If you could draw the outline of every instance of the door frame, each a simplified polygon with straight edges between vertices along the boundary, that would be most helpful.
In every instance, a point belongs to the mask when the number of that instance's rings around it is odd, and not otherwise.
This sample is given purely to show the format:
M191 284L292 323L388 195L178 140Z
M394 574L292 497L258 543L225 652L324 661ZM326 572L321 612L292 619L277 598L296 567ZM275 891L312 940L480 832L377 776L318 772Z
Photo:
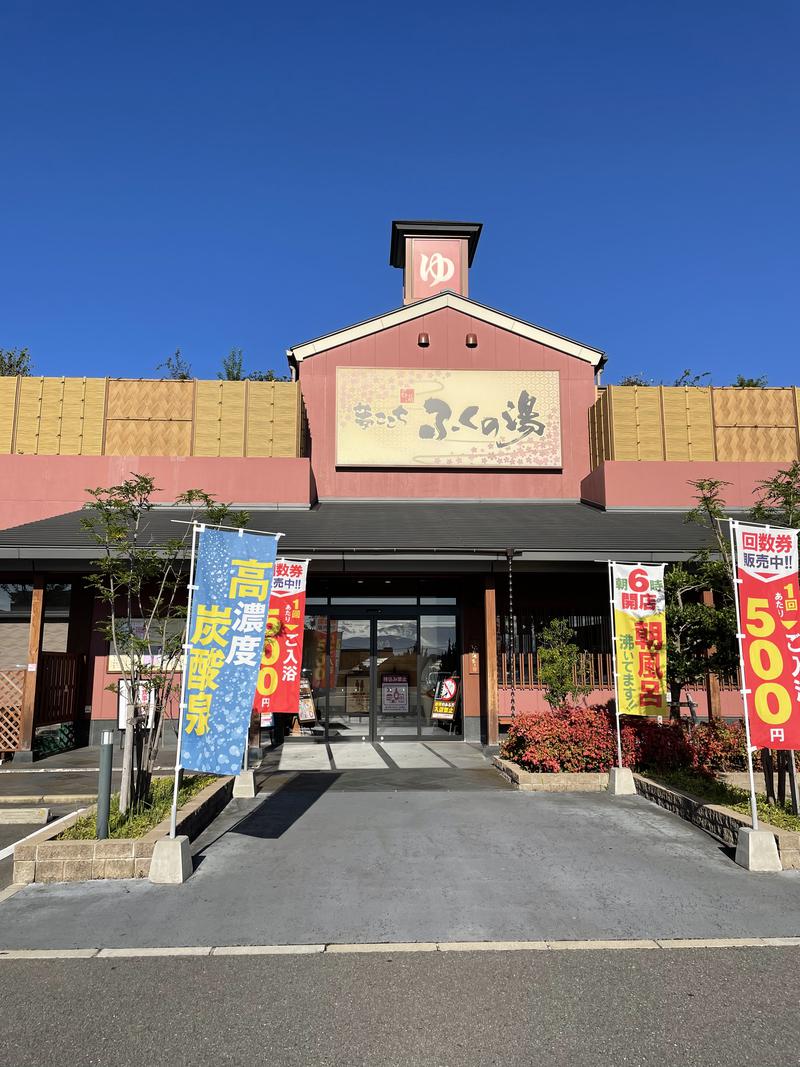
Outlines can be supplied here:
M402 741L419 740L421 736L419 684L420 644L420 611L404 605L362 608L347 606L343 609L332 605L327 613L326 652L326 677L324 731L324 742L347 743L378 742L380 734L377 723L378 703L377 624L380 619L415 622L416 626L417 696L414 708L415 729L406 733L393 735L393 739ZM359 736L358 731L351 736L339 736L331 738L329 730L331 680L327 675L330 665L330 645L331 623L343 619L369 621L369 711L367 728Z

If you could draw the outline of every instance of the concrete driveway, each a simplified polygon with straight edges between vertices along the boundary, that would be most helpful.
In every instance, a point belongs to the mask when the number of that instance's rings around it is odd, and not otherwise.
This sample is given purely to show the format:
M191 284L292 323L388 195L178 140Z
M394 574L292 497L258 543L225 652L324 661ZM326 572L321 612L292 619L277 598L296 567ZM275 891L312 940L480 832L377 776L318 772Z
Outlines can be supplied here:
M114 947L468 940L787 936L799 933L800 873L751 874L736 866L718 845L699 830L639 797L610 798L603 794L532 794L513 791L489 767L475 770L359 771L274 775L266 784L273 794L231 804L198 843L195 875L182 887L161 887L138 881L29 886L0 904L0 948Z

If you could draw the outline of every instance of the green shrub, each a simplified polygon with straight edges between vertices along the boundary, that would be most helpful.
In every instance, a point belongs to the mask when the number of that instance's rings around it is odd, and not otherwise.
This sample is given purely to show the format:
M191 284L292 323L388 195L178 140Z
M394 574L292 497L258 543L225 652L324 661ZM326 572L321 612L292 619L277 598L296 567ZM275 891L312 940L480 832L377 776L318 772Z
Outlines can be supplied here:
M143 836L169 815L171 809L174 779L170 777L153 778L147 799L124 816L119 813L119 793L112 794L109 821L109 838L138 838ZM62 840L96 839L96 813L93 811L77 820L74 825L58 836ZM184 777L178 796L179 808L217 778L211 775L193 775Z

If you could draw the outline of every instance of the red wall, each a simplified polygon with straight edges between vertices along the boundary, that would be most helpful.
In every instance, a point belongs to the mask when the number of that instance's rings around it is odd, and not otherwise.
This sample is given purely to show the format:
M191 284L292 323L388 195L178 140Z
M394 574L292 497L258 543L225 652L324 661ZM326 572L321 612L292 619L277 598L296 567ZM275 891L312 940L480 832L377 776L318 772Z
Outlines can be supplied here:
M788 463L693 461L605 461L582 481L582 499L608 508L645 507L694 507L696 491L690 482L705 478L722 480L731 483L721 491L726 502L730 507L751 507L754 501L753 493L758 482L768 478Z
M319 498L440 498L579 499L582 480L589 472L588 409L595 401L594 372L590 364L446 307L433 313L302 360L300 364L300 378L311 434L313 467ZM422 470L337 470L335 466L336 424L335 370L337 366L396 367L477 370L557 370L560 375L563 470L551 472ZM477 334L478 348L468 350L464 344L467 331ZM428 332L431 346L421 349L416 342L420 332Z
M0 455L0 530L79 509L88 501L86 488L117 484L134 472L153 476L160 491L156 499L165 504L172 503L178 494L190 488L198 488L210 493L220 501L241 504L265 504L276 503L308 505L311 499L311 475L309 459L237 457L169 457Z

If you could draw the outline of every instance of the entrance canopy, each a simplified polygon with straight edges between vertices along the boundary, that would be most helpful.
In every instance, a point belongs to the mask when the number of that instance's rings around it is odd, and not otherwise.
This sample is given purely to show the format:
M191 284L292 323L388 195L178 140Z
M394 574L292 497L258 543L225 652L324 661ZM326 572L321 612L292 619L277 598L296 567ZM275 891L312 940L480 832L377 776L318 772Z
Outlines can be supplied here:
M604 511L579 503L524 503L409 501L328 501L309 509L251 508L249 529L284 532L279 548L282 555L309 555L317 559L430 560L502 560L512 548L518 561L588 562L613 558L635 561L675 561L685 559L712 543L708 531L695 524L686 523L681 511ZM100 554L81 524L85 512L75 511L0 532L0 569L15 569L15 561L88 561ZM188 518L186 509L154 508L145 519L145 531L155 545L175 536L174 521Z

